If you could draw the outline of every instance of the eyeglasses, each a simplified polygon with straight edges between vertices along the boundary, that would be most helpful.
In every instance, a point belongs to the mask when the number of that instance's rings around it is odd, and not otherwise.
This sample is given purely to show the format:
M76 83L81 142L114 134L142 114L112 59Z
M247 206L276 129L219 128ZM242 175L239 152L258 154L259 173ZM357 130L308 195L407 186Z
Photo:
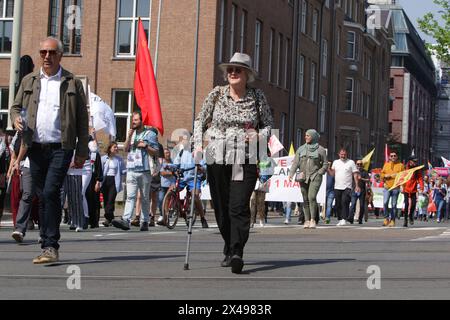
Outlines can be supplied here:
M239 74L242 72L242 69L238 67L228 67L227 69L227 73L230 74L234 72L234 73Z
M390 155L391 158L397 158L397 155Z
M59 52L56 50L40 50L39 52L41 57L43 58L47 56L47 54L51 56L53 56L57 54Z
M364 164L360 163L355 164L358 166L362 166Z

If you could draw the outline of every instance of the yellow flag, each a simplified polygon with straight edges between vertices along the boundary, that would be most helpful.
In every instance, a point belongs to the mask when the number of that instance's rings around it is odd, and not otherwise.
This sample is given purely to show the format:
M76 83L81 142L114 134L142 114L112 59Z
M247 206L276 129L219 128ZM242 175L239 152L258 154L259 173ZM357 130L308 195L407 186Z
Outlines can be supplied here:
M291 143L289 151L289 156L294 156L295 154L295 150L293 146L293 143Z
M415 171L416 171L420 170L424 168L424 165L417 167L407 170L397 173L395 179L393 186L389 189L389 191L394 189L404 184L409 181L412 177Z
M369 169L370 164L371 160L371 158L375 150L374 148L370 153L365 156L362 160L364 168L364 170L368 171Z

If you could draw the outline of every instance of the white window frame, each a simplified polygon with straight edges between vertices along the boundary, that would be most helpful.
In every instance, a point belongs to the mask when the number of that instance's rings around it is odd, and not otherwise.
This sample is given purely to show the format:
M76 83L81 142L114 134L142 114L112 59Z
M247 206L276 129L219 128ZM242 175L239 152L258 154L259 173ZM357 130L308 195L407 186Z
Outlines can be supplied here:
M253 66L256 73L260 73L260 67L261 47L262 27L262 21L261 21L257 19L255 25L255 41L254 52L255 50L254 57L254 66Z
M299 58L298 83L298 95L299 97L303 97L304 95L304 73L305 61L305 57L302 55L301 54Z
M7 101L6 109L1 109L1 105L0 106L0 120L5 114L7 118L9 115L8 103ZM9 97L9 87L0 87L0 104L1 104L3 91L7 91L5 92ZM6 129L5 127L4 130Z
M229 54L230 60L233 55L234 55L235 49L235 25L237 9L237 7L233 2L231 10L230 27L230 39Z
M328 41L325 39L323 39L322 44L322 76L325 77L327 76L327 72L328 54Z
M317 40L318 28L318 24L319 14L318 10L314 9L313 11L312 28L312 38L315 43Z
M322 133L325 131L325 124L326 106L326 97L325 95L321 95L320 113L319 120L319 132Z
M224 41L225 27L225 0L220 0L220 16L219 35L219 42L218 51L219 49L218 56L218 61L219 63L223 62L224 57L223 56Z
M317 64L315 62L311 62L310 77L310 101L314 102L315 100L316 79L317 68Z
M116 18L116 28L114 53L116 58L126 58L135 57L136 55L135 49L136 45L136 36L137 38L136 31L139 18L136 15L136 10L137 0L127 0L129 1L133 1L133 17L119 17L120 13L120 0L116 0L117 9ZM131 21L131 26L130 53L118 53L119 29L119 21ZM149 36L150 34L150 20L152 4L152 0L149 0L149 9L150 7L149 18L141 17L142 22L149 22ZM148 44L150 47L150 42L148 38Z
M346 44L347 42L347 48L346 53L347 57L345 57L349 60L355 60L356 50L356 33L353 31L347 31L347 39ZM349 50L349 46L352 45L353 47L352 53L352 57L350 57L348 56ZM349 40L349 35L352 34L353 34L353 41Z
M125 131L127 133L130 129L131 119L133 111L133 109L134 91L129 89L113 89L112 92L112 107L114 114L115 118L127 118L126 125L127 123L127 127ZM115 112L116 104L116 92L128 92L128 112ZM119 145L122 146L125 141L117 141L123 144Z
M0 23L6 22L10 22L14 23L14 17L6 17L7 0L4 0L3 4L3 8L0 8ZM11 53L0 53L0 57L11 57ZM11 47L12 45L12 40L14 39L11 39ZM13 4L14 6L14 1ZM12 46L11 49L12 51Z
M349 77L346 78L345 87L345 94L346 92L345 99L345 111L353 112L354 108L354 85L355 87L354 79ZM350 109L348 109L347 101L347 96L348 94L352 94L351 95ZM352 85L350 90L347 89L347 81L350 80Z
M301 32L305 34L306 34L306 28L307 8L307 2L306 0L302 0L302 4L301 19Z
M278 36L278 44L277 55L278 53L277 60L277 65L276 80L276 84L279 85L280 85L281 81L281 73L282 55L282 49L283 37L281 33L279 33Z
M245 50L245 46L247 23L247 16L248 14L246 10L242 10L241 16L240 31L240 52L244 52Z

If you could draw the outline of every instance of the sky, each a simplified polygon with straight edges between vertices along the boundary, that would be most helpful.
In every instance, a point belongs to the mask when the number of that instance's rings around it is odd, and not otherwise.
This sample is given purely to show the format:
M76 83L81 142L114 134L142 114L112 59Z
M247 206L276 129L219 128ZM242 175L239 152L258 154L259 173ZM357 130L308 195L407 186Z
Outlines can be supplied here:
M413 23L422 39L429 43L434 43L433 38L425 35L418 27L417 18L421 18L424 14L428 12L436 13L442 8L437 5L431 0L398 0L398 2L404 9L412 23Z

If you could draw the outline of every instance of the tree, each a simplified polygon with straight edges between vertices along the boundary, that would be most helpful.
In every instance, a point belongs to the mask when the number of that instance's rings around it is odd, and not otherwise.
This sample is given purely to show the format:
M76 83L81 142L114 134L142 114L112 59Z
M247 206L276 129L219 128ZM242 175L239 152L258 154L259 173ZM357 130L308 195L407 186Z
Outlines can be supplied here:
M428 50L436 52L437 57L442 61L446 63L450 63L450 4L449 0L433 0L434 3L442 7L442 10L439 11L440 19L436 17L433 13L426 13L423 17L418 19L419 27L425 34L432 37L436 40L436 44L426 44L428 49Z

